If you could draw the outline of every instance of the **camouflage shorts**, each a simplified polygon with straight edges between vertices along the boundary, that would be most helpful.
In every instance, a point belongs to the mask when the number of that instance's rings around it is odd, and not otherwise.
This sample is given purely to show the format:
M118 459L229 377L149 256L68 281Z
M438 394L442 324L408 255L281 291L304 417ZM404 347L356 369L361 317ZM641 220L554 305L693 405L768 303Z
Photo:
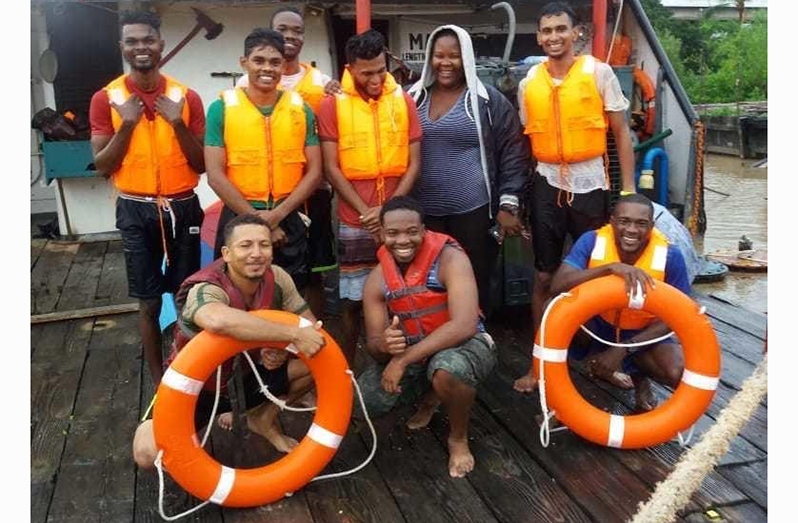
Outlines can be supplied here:
M433 376L437 370L445 370L464 383L474 388L490 374L496 363L496 347L491 337L486 333L479 333L462 344L436 353L426 362L409 365L400 381L402 392L398 394L389 393L382 388L381 379L385 365L374 365L364 371L357 380L362 393L369 416L379 416L387 413L396 406L413 404L430 389ZM356 415L360 415L360 407L356 406Z

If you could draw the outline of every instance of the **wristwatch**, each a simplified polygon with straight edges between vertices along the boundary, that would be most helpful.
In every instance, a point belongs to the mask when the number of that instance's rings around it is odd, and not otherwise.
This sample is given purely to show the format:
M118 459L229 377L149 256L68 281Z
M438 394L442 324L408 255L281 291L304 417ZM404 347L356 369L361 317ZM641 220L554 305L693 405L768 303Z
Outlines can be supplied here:
M510 213L512 216L516 216L517 218L519 211L519 206L508 203L505 203L500 206L500 210Z

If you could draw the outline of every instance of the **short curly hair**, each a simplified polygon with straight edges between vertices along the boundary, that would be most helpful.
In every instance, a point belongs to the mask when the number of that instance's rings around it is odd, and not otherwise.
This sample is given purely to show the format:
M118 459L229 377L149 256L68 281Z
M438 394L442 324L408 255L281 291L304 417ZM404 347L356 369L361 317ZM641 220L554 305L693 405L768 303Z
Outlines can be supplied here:
M119 29L121 34L122 27L126 25L141 24L150 26L160 35L160 31L161 21L158 15L153 12L146 10L130 10L128 11L123 11L119 13Z
M370 60L375 58L385 51L385 40L382 34L372 28L358 35L353 36L346 42L345 51L347 61L351 66L357 59Z

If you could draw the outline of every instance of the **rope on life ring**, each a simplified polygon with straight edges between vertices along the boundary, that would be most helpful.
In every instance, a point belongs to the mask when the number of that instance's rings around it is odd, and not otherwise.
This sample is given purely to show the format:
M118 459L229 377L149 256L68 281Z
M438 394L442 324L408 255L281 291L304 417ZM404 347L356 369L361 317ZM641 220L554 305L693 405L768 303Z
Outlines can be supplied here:
M180 352L162 378L153 415L153 430L159 454L156 466L164 465L177 483L197 498L229 507L250 507L271 503L291 494L312 480L331 460L348 428L352 405L353 380L345 358L337 344L329 334L322 330L326 344L312 359L297 354L307 365L315 381L318 399L314 420L307 434L297 447L278 461L262 467L250 469L235 469L221 465L203 449L195 434L194 413L199 392L210 375L220 364L241 351L262 347L297 351L285 342L245 342L205 331L193 338ZM281 324L307 326L309 321L293 314L280 311L252 311L259 317Z
M539 380L541 403L545 419L553 414L566 426L582 437L600 445L629 449L650 447L670 440L693 425L711 403L720 378L720 349L711 323L699 306L683 293L663 282L659 282L643 296L637 293L627 296L624 279L616 276L607 276L586 282L555 298L547 309L533 351L535 377ZM684 351L685 367L681 382L669 399L650 412L627 416L614 415L597 408L588 402L579 394L570 378L567 360L569 345L578 328L601 311L627 308L644 309L665 322L679 338ZM541 426L541 442L546 445L549 436ZM552 412L547 412L550 403Z

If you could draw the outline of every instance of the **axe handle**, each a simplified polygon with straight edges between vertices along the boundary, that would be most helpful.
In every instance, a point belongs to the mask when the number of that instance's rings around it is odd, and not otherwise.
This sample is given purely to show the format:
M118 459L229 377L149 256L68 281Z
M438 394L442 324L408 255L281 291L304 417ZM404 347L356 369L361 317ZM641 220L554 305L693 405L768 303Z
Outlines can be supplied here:
M188 35L181 40L166 56L162 58L159 64L159 68L162 67L195 36L197 35L202 28L202 26L198 24L188 33Z

